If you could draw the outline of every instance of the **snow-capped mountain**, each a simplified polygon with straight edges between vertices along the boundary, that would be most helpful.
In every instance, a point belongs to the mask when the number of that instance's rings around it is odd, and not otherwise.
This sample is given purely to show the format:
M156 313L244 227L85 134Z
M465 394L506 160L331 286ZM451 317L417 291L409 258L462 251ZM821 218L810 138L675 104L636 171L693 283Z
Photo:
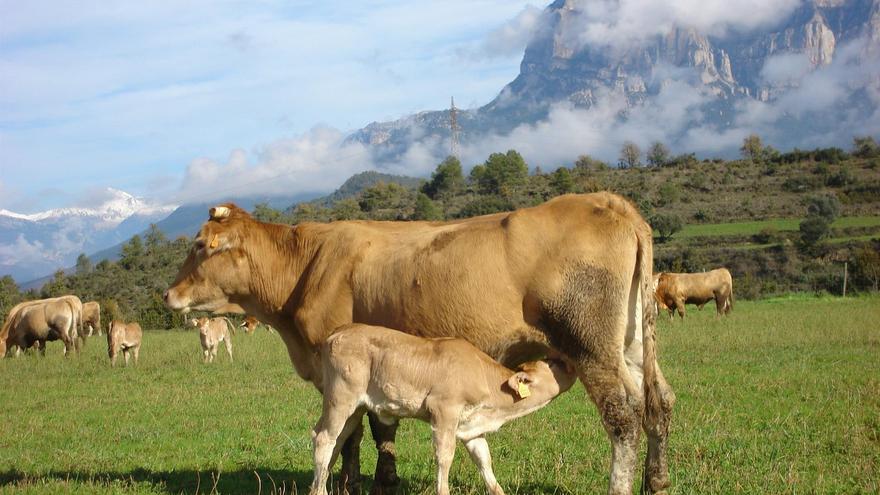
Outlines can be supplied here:
M123 241L138 233L167 216L175 209L176 205L160 205L151 203L120 190L108 188L100 193L103 198L97 206L61 208L30 214L23 214L0 209L0 274L10 274L19 282L45 275L57 269L72 266L80 253L91 253Z

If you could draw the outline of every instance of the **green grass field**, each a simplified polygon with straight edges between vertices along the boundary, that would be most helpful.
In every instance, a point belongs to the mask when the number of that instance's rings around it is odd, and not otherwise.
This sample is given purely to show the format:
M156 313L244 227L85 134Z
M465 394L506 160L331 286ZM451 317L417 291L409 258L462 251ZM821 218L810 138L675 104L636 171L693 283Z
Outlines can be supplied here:
M675 234L675 239L681 239L694 237L746 235L752 235L760 233L764 229L774 229L778 231L798 231L802 219L794 218L783 218L757 221L737 222L714 224L695 224L687 225L679 232ZM855 216L839 218L832 224L832 228L880 227L880 216Z
M110 369L104 340L92 337L80 358L64 360L58 342L50 346L46 359L35 355L0 361L0 493L267 493L274 492L305 493L311 478L310 430L320 413L319 394L295 376L279 337L263 333L235 337L235 362L230 364L222 351L214 365L201 364L198 337L194 332L156 332L146 332L139 367ZM689 308L688 320L671 323L662 317L659 332L661 364L678 397L670 442L671 494L876 493L880 490L880 297L847 299L796 298L737 303L732 316L716 321L712 309ZM490 437L497 476L509 494L601 494L606 488L609 446L593 405L588 403L582 387L578 386L543 410L509 424ZM411 420L403 424L398 435L399 471L404 481L403 493L433 493L433 464L429 427ZM454 493L483 494L483 487L463 448L459 448L451 477ZM369 439L363 442L362 469L371 473L376 458Z

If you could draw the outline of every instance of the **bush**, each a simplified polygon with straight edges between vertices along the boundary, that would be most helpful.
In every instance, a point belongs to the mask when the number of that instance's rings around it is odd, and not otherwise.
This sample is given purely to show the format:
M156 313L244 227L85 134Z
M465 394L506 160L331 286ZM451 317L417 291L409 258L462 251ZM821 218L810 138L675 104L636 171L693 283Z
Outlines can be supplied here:
M511 202L501 197L492 195L493 196L482 196L466 204L459 213L459 217L464 218L506 211L511 211L515 209Z
M783 189L790 192L804 192L817 189L821 186L823 182L821 178L815 177L797 176L799 177L792 177L784 181L782 185Z
M683 221L679 215L675 214L658 214L651 218L651 225L659 233L661 242L665 242L682 229L684 225Z
M830 224L825 218L817 216L806 218L801 222L799 228L802 242L807 246L811 246L814 245L829 234L830 230Z
M767 244L771 243L780 242L783 238L777 229L773 227L765 227L758 233L752 236L753 241L759 244Z

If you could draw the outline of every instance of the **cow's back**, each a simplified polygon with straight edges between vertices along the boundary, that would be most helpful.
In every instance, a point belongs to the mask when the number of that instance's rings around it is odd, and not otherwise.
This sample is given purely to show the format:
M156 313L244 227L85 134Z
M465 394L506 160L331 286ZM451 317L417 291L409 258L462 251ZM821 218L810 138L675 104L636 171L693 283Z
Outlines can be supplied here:
M530 343L547 344L545 309L548 303L560 305L566 302L556 300L567 285L583 283L627 285L632 277L637 247L636 229L648 227L631 205L613 195L597 194L588 196L563 196L536 207L449 223L391 223L347 222L329 225L336 230L325 236L334 247L318 265L333 270L348 262L351 272L351 319L356 322L385 326L428 337L463 337L496 357L515 363L525 358L504 355L520 343L527 354ZM598 296L598 290L583 295L587 298Z

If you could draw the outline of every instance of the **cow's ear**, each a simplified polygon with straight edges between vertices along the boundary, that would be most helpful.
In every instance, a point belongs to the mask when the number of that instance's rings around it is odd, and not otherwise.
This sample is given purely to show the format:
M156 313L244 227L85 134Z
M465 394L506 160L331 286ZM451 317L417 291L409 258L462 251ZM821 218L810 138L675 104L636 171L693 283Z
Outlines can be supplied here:
M205 253L209 256L222 251L230 249L234 246L231 240L231 236L226 232L216 232L214 233L209 233L203 240Z
M512 375L507 382L513 393L514 397L521 399L525 399L531 395L529 385L533 380L526 372L520 371Z

